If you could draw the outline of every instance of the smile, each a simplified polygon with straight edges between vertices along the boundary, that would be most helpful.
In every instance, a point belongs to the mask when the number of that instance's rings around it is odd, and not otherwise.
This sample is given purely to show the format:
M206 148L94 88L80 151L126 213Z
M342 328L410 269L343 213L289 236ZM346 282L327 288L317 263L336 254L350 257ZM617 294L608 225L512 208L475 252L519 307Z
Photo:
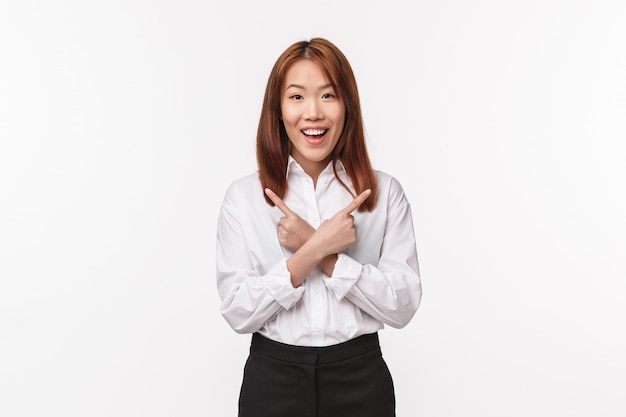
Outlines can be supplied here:
M312 129L304 129L301 131L304 135L305 141L310 145L314 146L321 145L324 141L328 129L322 129L314 128L316 129L310 128Z

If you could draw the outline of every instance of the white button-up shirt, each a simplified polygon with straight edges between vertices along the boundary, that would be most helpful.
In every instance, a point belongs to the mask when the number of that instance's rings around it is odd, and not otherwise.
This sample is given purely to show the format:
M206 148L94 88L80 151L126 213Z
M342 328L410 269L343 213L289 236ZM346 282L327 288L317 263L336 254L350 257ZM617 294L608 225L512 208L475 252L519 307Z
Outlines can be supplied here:
M294 289L285 261L293 254L279 244L277 222L284 216L280 210L267 204L258 174L250 175L233 182L226 192L218 222L217 235L217 286L222 301L221 312L233 329L240 333L258 332L268 338L287 344L306 346L326 346L343 342L383 328L384 324L399 328L405 326L415 314L421 299L421 289L415 240L410 205L398 181L384 172L376 171L379 197L373 212L353 212L358 241L339 255L331 277L326 276L319 267L313 269L300 287ZM315 228L349 204L354 198L335 178L331 163L319 176L316 187L311 179L294 159L290 157L287 170L288 190L283 200L288 207ZM337 162L337 173L346 185L351 183L341 163Z

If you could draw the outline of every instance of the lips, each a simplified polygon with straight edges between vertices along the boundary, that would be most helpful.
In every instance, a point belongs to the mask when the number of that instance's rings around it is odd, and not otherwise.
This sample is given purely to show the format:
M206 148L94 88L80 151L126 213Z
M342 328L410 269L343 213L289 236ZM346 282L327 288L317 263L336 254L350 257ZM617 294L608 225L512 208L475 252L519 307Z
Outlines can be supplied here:
M309 128L301 130L307 142L312 145L318 145L322 143L329 129L313 128Z

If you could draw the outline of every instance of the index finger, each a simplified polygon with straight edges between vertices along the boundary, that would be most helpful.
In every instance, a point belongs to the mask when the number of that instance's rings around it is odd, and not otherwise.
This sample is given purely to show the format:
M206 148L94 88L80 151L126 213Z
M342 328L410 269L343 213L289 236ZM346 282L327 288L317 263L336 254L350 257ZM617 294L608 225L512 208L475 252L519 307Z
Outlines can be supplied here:
M368 189L364 191L359 195L349 204L344 208L342 212L345 214L351 214L354 210L358 209L363 202L368 198L371 193L371 189Z
M294 213L290 210L279 196L270 189L269 188L265 188L265 193L270 199L281 211L286 216L293 215Z

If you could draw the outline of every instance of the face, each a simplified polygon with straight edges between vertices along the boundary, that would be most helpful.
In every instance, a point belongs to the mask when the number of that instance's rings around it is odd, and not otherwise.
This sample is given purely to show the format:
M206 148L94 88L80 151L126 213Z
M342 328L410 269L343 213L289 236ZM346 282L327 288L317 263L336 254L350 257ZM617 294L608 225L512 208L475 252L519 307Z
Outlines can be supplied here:
M330 82L317 64L307 59L303 59L293 64L287 72L282 90L281 105L282 118L286 132L291 143L291 155L303 168L310 175L315 179L326 166L330 160L330 155L337 143L343 130L345 118L345 107L342 99L338 97Z

